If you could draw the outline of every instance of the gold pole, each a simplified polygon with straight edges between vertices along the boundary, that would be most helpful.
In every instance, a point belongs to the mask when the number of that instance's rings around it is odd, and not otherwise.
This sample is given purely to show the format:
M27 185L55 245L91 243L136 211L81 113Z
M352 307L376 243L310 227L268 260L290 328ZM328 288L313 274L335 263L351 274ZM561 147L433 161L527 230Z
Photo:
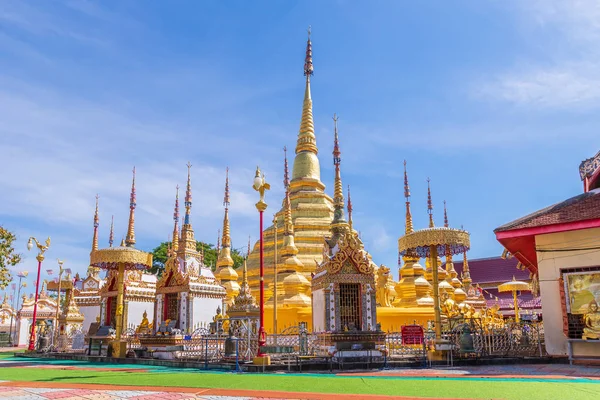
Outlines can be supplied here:
M124 296L124 276L125 268L123 263L119 263L118 267L117 288L118 286L117 299L117 308L115 313L116 325L116 346L113 347L113 357L124 357L126 354L120 354L120 342L122 334L123 326L123 318Z
M59 265L58 284L57 305L55 321L54 344L55 348L57 346L58 342L59 334L58 336L59 328L59 321L58 321L60 313L60 306L61 288L63 268L62 269L63 261L57 259Z
M438 258L437 246L433 245L430 248L430 261L432 266L433 284L434 313L435 317L435 329L436 343L441 340L441 314L440 310L439 287L438 275L437 256Z
M513 290L514 305L515 311L515 320L517 324L520 323L519 309L518 302L517 291L515 290Z
M277 346L277 332L278 334L277 325L277 308L278 304L277 299L277 290L278 280L277 273L278 275L277 266L277 217L275 213L273 222L274 226L274 287L273 294L274 298L273 323L273 332L275 336L275 343Z

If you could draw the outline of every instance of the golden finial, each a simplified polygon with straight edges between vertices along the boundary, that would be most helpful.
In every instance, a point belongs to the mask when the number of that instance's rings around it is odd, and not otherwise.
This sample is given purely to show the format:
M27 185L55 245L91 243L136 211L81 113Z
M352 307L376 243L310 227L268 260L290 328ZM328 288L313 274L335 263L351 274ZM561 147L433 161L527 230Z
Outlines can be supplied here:
M308 151L317 154L318 150L316 144L316 137L315 137L310 86L310 78L313 74L312 51L312 46L309 32L309 37L307 41L304 68L304 74L306 77L306 83L301 122L295 152L297 154L303 151Z
M406 200L406 219L405 234L409 234L414 232L412 217L410 207L410 191L407 172L407 163L404 159L404 196Z
M230 247L231 243L230 232L230 224L228 214L228 208L230 204L229 187L228 168L227 166L226 173L225 192L224 196L224 200L223 204L225 208L224 212L223 229L222 240L222 244L223 248Z
M448 228L449 226L448 218L447 215L446 200L443 201L444 207L444 227Z
M123 237L120 244L120 247L125 247L126 245L125 239Z
M313 75L314 70L312 60L312 53L311 32L311 26L309 26L307 32L308 32L308 36L306 50L304 69L304 76L308 77Z
M251 248L251 238L249 235L248 240L247 249L246 258L247 259L249 257Z
M284 179L283 184L284 182L284 188L288 188L290 182L289 177L288 165L287 156L287 148L285 145L283 149L284 151Z
M190 171L192 165L189 161L187 164L188 173L185 200L185 211L184 224L189 226L190 222L190 215L192 204L191 180L191 176Z
M344 201L340 167L341 161L341 153L339 143L337 124L338 118L336 114L333 115L334 127L334 140L333 161L335 168L334 191L334 196L333 200L334 204L334 216L332 221L332 225L336 225L346 223L344 215Z
M134 227L135 219L136 198L135 181L135 177L136 171L134 166L133 171L133 175L131 192L130 199L130 210L128 228L125 242L128 247L133 247L136 243Z
M109 247L111 247L113 246L114 238L114 215L111 216L111 221L109 237Z
M293 235L294 231L293 227L293 223L291 209L291 203L290 198L289 189L290 188L286 189L285 199L285 203L284 226L284 235ZM277 229L276 225L274 229Z
M174 226L173 230L172 243L172 248L174 254L178 251L179 244L179 240L178 236L179 230L178 224L179 220L179 185L176 185L176 196L173 216Z
M428 201L427 199L428 205L429 223L429 227L432 228L434 227L433 214L432 215L433 209L433 208L431 196L430 184L430 180L431 179L427 178L428 192Z
M472 282L470 275L470 273L467 256L467 252L465 250L463 253L463 271L462 275L463 279L463 286L464 284L466 290L468 290Z
M229 186L229 182L228 173L229 169L227 166L226 171L226 175L225 192L223 205L224 205L226 209L228 208L230 204Z
M352 214L353 208L351 200L350 190L350 186L349 184L347 189L348 197L348 201L347 199L348 205L347 203L348 217L348 221L350 229L351 231L352 229L353 223L352 218Z
M99 205L98 207L99 196L100 195L96 194L96 200L94 217L93 224L94 228L93 235L92 252L98 250L98 238L99 216Z

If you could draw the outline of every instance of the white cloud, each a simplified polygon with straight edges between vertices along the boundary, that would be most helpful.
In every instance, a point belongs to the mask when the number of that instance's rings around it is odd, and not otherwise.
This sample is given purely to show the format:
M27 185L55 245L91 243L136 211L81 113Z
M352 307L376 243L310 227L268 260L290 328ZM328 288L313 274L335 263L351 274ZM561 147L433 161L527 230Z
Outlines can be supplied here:
M473 85L472 91L475 96L508 102L519 106L542 109L560 109L583 110L600 106L600 51L597 45L600 35L600 3L594 0L581 0L565 2L560 0L516 2L515 11L516 18L522 23L524 41L530 38L536 41L535 46L545 52L546 64L535 63L531 61Z

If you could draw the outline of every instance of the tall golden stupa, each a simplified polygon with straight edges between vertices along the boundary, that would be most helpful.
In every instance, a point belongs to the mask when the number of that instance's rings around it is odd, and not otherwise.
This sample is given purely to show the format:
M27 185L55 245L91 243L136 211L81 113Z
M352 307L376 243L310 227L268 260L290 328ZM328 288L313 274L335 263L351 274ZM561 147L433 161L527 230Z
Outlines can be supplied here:
M325 187L320 178L320 164L317 156L318 152L314 128L310 82L313 73L312 48L309 30L304 67L304 74L306 82L301 121L298 135L292 172L292 178L289 185L289 194L296 246L298 250L297 259L302 263L302 270L298 271L310 280L311 274L322 260L323 254L323 238L329 234L330 224L333 217L333 202L330 196L325 193ZM281 207L276 213L276 224L264 229L264 264L265 288L265 300L269 299L273 292L272 287L274 266L274 245L275 229L277 229L277 247L279 256L284 248L285 198ZM259 246L257 241L248 259L248 280L253 292L258 294L259 278ZM283 278L278 283L278 291L283 290ZM278 308L284 304L279 303Z

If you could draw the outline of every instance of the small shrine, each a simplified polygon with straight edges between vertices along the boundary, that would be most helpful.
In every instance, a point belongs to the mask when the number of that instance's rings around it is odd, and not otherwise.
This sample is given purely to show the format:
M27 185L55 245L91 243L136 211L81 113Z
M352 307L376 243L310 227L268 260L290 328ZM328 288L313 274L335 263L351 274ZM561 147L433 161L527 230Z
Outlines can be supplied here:
M335 168L334 195L334 216L330 228L331 236L325 239L323 257L323 262L318 265L312 280L312 315L314 332L332 332L331 342L327 351L337 357L382 356L375 346L384 344L385 334L378 329L376 309L376 287L374 267L357 232L351 228L344 215L344 204L340 168L341 159L336 125L333 156Z
M40 293L38 297L38 304L36 316L36 321L40 334L46 334L51 328L56 317L57 305L55 300L49 297L46 288L46 283L44 282ZM17 312L18 320L17 328L18 336L18 345L28 345L31 329L31 324L33 320L33 314L35 299L33 293L29 298L23 296L21 309Z
M74 300L74 280L71 276L70 268L65 270L65 276L60 275L60 284L58 278L47 283L47 290L50 292L56 292L61 301L58 303L63 305L59 307L58 314L58 329L59 335L68 335L77 331L82 331L83 327L84 316L80 312L79 308ZM62 261L59 261L59 265L62 267Z
M258 331L258 324L260 313L260 308L252 294L250 286L247 277L247 261L248 255L244 260L242 276L242 282L240 286L240 291L234 299L234 303L227 309L227 315L230 321L230 325L234 334L239 334L238 332L241 327L245 325L251 329L254 333Z
M7 294L5 294L3 300L2 304L0 306L0 332L12 334L11 330L16 322L16 313L9 303Z
M172 247L169 251L169 257L165 265L165 269L156 287L156 306L154 310L154 329L158 332L163 324L168 329L176 329L184 333L192 333L197 326L207 325L212 321L214 310L221 306L223 300L226 296L226 290L219 284L210 267L205 265L203 255L197 251L193 228L190 219L192 204L192 197L190 172L191 164L188 163L188 174L185 201L185 215L180 235L178 231L179 209L178 194L175 201L174 224Z

